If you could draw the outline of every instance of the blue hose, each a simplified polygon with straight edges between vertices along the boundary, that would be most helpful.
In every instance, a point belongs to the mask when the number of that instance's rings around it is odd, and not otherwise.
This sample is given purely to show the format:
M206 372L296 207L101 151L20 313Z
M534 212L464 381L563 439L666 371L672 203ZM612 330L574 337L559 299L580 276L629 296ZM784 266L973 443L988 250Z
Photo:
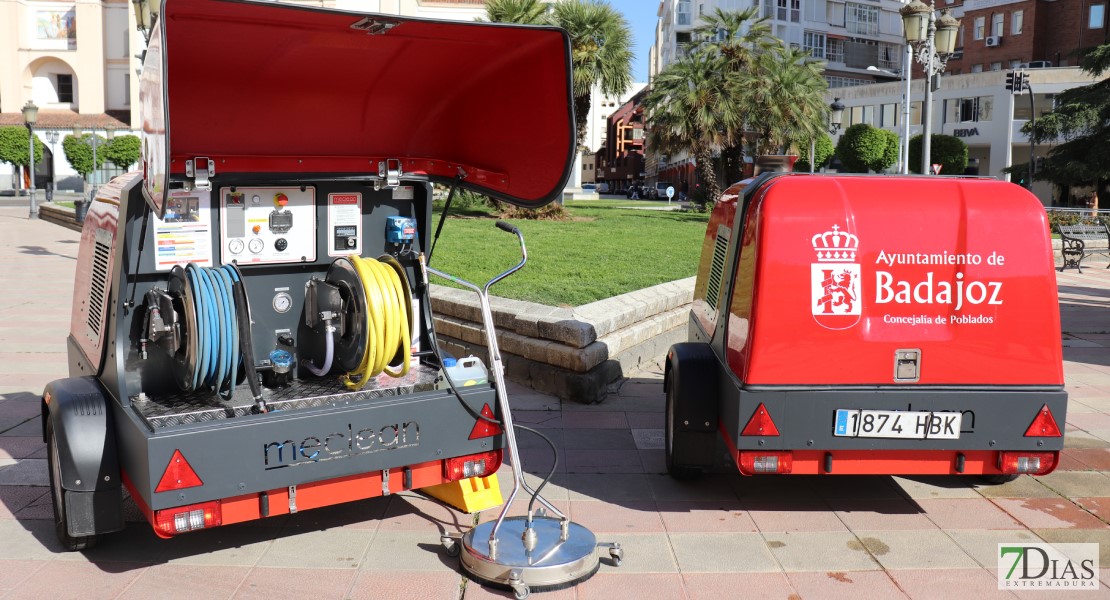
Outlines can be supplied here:
M192 290L196 314L197 331L195 331L197 360L192 380L194 390L203 387L214 390L224 399L231 399L238 371L243 359L241 352L238 327L237 308L233 287L240 278L233 266L227 265L220 268L202 268L190 262L185 269Z

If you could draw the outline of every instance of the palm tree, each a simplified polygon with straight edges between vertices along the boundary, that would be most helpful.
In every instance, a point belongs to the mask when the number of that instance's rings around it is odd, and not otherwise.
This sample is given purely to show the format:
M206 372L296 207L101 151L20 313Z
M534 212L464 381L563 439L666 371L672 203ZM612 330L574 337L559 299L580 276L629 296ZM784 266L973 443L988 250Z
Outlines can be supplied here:
M732 141L731 136L738 131L743 119L727 81L721 77L722 57L706 52L693 52L680 59L658 74L644 104L651 126L649 135L651 143L660 151L689 150L695 158L698 175L708 199L715 202L721 191L712 160L712 150Z
M742 112L754 112L748 88L744 85L758 69L757 58L780 44L772 35L768 19L759 16L759 8L753 7L739 11L727 11L717 8L709 15L701 17L703 24L694 29L694 33L699 42L697 51L713 53L721 57L723 70L720 76L729 80L734 98ZM730 182L739 180L742 176L744 139L742 127L729 135L730 141L721 150L726 180Z
M738 77L737 84L748 92L751 111L749 121L756 130L755 147L758 155L778 153L793 145L808 142L824 132L828 109L824 100L827 82L822 75L824 64L812 59L807 51L779 46L776 50L760 54L756 62L757 68Z
M495 22L525 24L531 24L536 25L549 23L548 15L549 6L540 0L489 0L485 3L488 21Z
M581 148L585 141L593 88L597 85L603 94L617 96L624 93L632 84L632 51L631 28L624 16L602 0L565 0L555 4L552 13L552 22L568 31L571 39L571 50L573 89L577 142Z

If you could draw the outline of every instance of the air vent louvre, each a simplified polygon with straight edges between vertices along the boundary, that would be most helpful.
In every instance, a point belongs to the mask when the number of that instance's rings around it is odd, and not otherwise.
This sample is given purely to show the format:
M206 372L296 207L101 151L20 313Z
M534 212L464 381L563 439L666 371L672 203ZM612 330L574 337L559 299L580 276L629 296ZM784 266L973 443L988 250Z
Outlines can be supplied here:
M706 299L709 306L715 311L718 309L718 305L720 294L720 290L729 240L729 231L725 228L720 228L716 237L710 272L707 286Z
M107 290L107 279L109 267L110 246L97 239L95 246L91 276L87 323L90 331L90 336L94 339L99 339L101 333L103 316L104 302Z

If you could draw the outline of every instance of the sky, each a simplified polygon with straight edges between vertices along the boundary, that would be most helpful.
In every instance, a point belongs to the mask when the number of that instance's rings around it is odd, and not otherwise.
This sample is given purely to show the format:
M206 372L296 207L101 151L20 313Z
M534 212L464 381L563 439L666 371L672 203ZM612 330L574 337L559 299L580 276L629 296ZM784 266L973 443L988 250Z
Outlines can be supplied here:
M648 58L651 46L654 42L654 34L657 21L656 14L660 0L607 0L612 7L623 14L630 25L633 33L633 50L635 57L633 64L633 81L638 82L647 82L649 65Z

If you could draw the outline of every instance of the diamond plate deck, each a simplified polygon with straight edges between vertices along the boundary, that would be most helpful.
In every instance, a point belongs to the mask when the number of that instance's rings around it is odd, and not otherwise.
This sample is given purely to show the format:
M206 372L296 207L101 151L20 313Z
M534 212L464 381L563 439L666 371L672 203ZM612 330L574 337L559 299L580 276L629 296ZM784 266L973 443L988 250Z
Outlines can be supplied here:
M393 378L383 374L358 391L350 391L334 376L293 380L289 386L277 389L262 388L263 398L271 410L293 410L326 406L338 406L435 389L441 372L436 368L417 364L404 378ZM245 416L253 413L254 402L249 386L244 383L236 387L230 400L226 401L218 397L214 391L198 391L153 397L132 397L132 407L152 430L181 425L200 423Z

